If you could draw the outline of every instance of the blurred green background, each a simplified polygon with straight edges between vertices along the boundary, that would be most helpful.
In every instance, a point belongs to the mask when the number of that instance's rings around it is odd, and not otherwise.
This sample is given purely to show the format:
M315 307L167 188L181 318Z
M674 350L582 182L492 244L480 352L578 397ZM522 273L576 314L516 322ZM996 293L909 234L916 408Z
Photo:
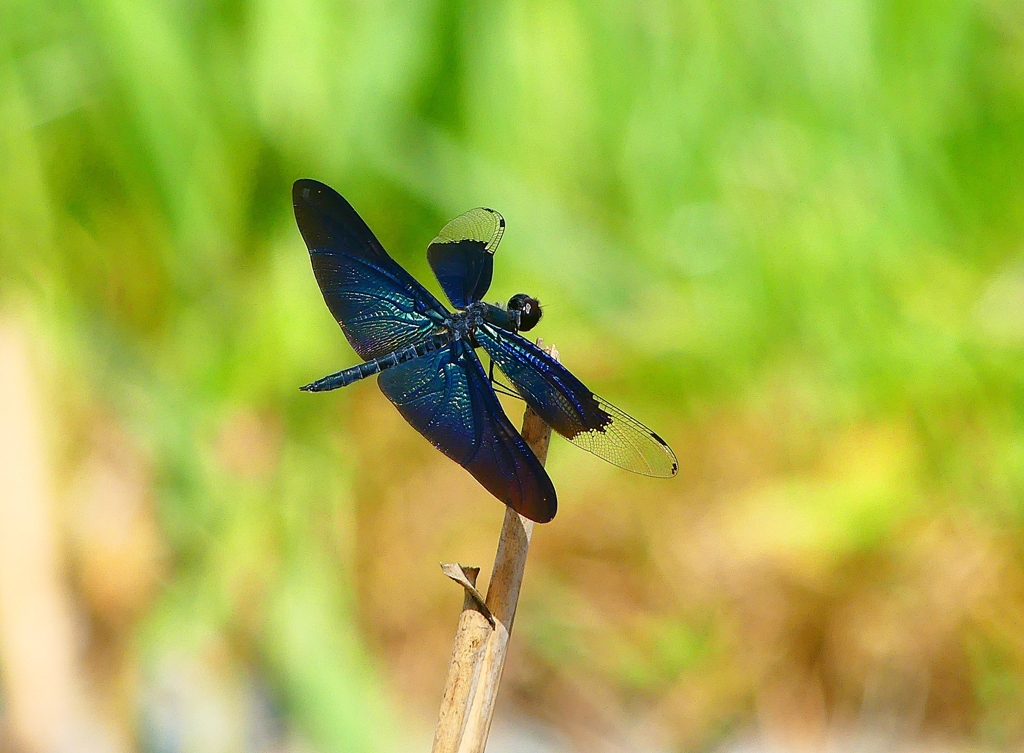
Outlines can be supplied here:
M489 566L504 508L407 426L370 380L329 395L300 394L297 386L357 361L323 303L290 209L290 183L301 176L327 181L351 201L395 258L436 293L424 249L446 220L475 205L494 206L508 221L489 300L526 290L547 306L537 331L591 387L659 431L679 454L680 477L662 482L625 474L555 439L548 467L561 497L558 518L537 530L498 711L508 751L556 739L564 751L683 751L752 744L776 750L818 749L851 739L1001 750L1024 742L1024 7L1016 0L744 0L614 3L607 0L349 0L4 0L0 15L0 455L0 749L23 751L383 751L428 749L461 595L437 570L439 559Z

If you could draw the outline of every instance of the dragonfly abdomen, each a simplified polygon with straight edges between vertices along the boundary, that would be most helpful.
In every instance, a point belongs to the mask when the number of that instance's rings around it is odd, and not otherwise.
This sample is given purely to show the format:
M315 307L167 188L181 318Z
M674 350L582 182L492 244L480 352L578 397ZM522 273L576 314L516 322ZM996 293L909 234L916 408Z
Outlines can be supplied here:
M321 378L300 388L304 391L315 392L338 389L397 365L426 355L450 344L453 338L451 332L432 336L418 343Z

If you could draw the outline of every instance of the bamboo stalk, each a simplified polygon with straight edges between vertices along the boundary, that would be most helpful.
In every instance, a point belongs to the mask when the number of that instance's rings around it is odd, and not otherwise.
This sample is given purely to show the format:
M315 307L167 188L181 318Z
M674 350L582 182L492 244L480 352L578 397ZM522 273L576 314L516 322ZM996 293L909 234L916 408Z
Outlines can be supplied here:
M489 732L522 582L534 523L506 508L485 604L479 604L479 592L474 588L478 569L452 565L441 565L447 574L467 589L453 647L452 657L431 753L483 753ZM546 462L551 430L528 406L524 415L522 435L542 464ZM554 358L558 358L557 350L552 346L549 351ZM459 576L460 572L464 575L469 587Z

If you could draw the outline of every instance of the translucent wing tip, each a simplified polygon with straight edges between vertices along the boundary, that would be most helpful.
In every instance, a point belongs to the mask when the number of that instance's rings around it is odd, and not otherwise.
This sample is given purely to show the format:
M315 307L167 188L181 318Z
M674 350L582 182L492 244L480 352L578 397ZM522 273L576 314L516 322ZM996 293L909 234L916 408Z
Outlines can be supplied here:
M655 477L668 478L676 476L678 472L678 461L674 452L668 444L656 433L650 432L651 437L661 446L668 464L665 469L659 468L652 468L653 472L649 474Z
M493 255L500 241L505 229L505 221L501 214L495 210L485 207L476 207L449 221L432 241L431 245L457 242L467 240L474 240L482 243L486 252Z
M504 229L505 227L505 222L504 218L498 211L488 207L480 207L479 209L485 212L493 214L498 223L499 228Z

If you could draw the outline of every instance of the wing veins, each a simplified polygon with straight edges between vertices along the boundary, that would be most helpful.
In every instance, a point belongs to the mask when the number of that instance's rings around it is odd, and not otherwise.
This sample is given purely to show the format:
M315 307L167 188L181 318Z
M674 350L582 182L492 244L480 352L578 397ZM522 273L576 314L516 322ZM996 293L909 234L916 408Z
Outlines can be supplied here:
M569 441L609 462L634 472L656 476L672 476L677 472L678 464L674 454L665 442L643 424L590 391L563 366L552 359L544 359L542 350L518 335L485 327L478 335L478 340L531 407Z

